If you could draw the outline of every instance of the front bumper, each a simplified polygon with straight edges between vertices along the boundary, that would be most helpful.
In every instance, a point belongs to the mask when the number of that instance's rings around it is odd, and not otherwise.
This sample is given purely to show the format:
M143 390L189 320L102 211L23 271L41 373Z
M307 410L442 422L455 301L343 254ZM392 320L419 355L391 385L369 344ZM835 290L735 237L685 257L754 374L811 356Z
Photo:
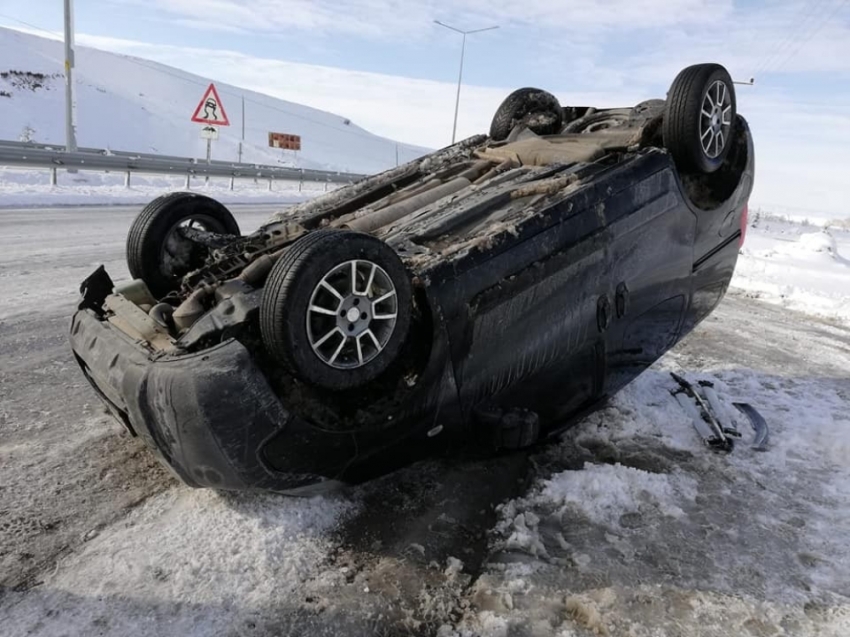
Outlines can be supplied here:
M86 377L113 414L134 434L142 438L177 477L190 486L235 490L293 490L335 478L356 457L356 447L350 434L320 431L286 410L243 345L233 339L198 353L177 358L153 360L143 347L88 309L80 309L73 317L70 337L72 349ZM274 470L263 451L270 443L274 444L277 466L287 466L287 471Z

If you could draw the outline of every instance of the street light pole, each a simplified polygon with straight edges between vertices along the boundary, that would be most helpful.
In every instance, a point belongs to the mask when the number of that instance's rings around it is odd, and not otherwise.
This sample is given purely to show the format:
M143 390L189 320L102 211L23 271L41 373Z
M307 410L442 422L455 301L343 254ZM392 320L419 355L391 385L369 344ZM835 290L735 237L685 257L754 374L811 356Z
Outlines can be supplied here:
M452 139L452 144L455 143L457 123L459 107L459 103L462 81L463 65L465 50L466 33L464 33L462 39L462 48L460 61L460 65L457 90L456 95L456 101L453 126Z
M73 0L64 0L64 33L65 55L66 99L66 151L72 152L77 150L75 130L76 126L74 106L74 88L72 70L75 64L73 20Z
M458 33L462 34L462 45L456 100L452 137L452 144L455 143L461 89L465 48L466 35L491 30L499 28L498 25L480 29L464 31L443 23L438 20L434 20L435 23Z
M244 139L245 141L245 107L244 94L242 94L241 99L241 141L239 142L238 153L238 162L241 163L242 162Z

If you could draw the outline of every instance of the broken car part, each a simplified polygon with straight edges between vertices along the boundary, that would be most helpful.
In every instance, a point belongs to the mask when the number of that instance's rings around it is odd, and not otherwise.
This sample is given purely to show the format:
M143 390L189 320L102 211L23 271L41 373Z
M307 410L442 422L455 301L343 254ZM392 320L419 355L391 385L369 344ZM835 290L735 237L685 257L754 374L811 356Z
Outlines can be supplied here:
M706 402L691 383L675 373L670 373L679 386L678 390L671 390L672 394L690 417L695 428L705 443L709 447L727 452L732 451L734 444L718 421Z
M696 386L680 376L671 372L672 376L679 386L679 389L670 391L692 421L695 428L708 446L727 451L733 450L733 439L743 438L736 422L717 394L711 381L703 380L699 381ZM748 418L755 433L751 448L758 451L763 451L767 449L769 434L767 423L758 411L748 403L734 402L733 405ZM697 386L705 394L705 400L698 394Z
M746 416L750 422L755 434L753 442L751 446L754 450L761 451L765 451L769 442L769 431L768 426L765 420L757 410L751 404L736 402L732 404Z
M740 438L741 434L737 427L737 423L730 416L714 390L714 384L710 381L702 380L697 383L702 390L714 415L716 420L724 434L736 438Z

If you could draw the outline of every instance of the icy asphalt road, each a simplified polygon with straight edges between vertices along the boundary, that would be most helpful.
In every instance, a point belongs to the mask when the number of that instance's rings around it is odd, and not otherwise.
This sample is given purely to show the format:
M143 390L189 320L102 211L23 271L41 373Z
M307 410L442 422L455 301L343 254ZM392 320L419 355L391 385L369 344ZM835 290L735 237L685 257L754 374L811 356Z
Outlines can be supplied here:
M694 334L596 414L567 434L562 444L497 459L422 463L345 494L307 500L190 490L175 483L146 450L106 416L71 360L65 334L79 281L102 262L117 277L127 276L122 256L125 233L138 207L0 211L0 279L4 290L0 328L0 635L334 635L339 634L420 635L850 635L850 433L850 333L846 328L732 294ZM756 404L772 425L773 448L761 455L740 446L730 458L706 453L668 394L668 368L717 382L725 399L744 398ZM272 206L233 207L244 231L252 229L277 209Z
M3 287L3 299L0 308L0 319L66 307L75 300L81 280L102 263L116 280L128 277L124 254L126 232L142 206L102 206L44 209L0 209L0 281ZM279 204L259 205L231 205L243 232L252 231L275 212L288 206Z

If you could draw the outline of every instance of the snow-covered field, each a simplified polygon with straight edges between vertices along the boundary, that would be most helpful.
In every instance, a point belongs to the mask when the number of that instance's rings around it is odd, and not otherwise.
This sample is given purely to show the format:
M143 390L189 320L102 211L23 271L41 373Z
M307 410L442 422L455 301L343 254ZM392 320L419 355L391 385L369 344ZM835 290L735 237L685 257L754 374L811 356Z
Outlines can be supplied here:
M822 316L850 320L850 219L842 221L837 220L830 225L822 220L817 226L807 222L793 222L784 217L762 214L754 215L732 286L751 292L754 298L760 298L809 313Z
M749 230L734 286L722 304L693 334L596 413L565 434L561 442L529 454L423 462L357 488L310 500L192 490L174 482L146 449L106 415L69 356L66 324L80 279L102 262L118 277L126 276L123 254L124 231L138 208L82 208L59 210L0 210L0 278L6 292L0 311L0 623L2 636L103 635L380 635L625 637L778 635L846 637L850 630L850 333L843 314L850 291L847 232L758 219ZM670 370L715 382L724 401L745 400L757 406L771 427L769 451L750 450L751 431L729 456L708 452L671 395ZM234 206L243 229L255 227L276 209L272 206ZM782 306L788 305L826 315L816 318Z

